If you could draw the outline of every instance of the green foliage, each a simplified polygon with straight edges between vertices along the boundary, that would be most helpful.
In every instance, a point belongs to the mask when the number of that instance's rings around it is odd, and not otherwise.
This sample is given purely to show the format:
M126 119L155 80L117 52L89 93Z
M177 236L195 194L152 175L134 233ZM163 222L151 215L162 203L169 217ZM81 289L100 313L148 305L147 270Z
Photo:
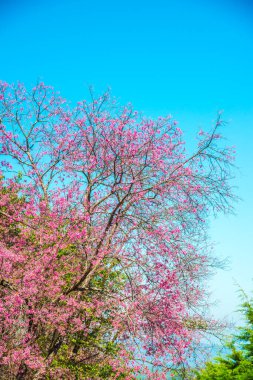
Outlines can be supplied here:
M16 237L20 234L20 229L16 221L12 219L12 208L16 208L25 203L25 199L23 197L19 197L16 193L11 191L11 190L4 187L3 188L1 182L2 178L0 175L0 198L1 198L6 195L8 195L8 207L3 205L0 206L0 216L2 224L0 227L0 240L5 242L8 248L12 246L11 239ZM6 234L6 230L2 225L8 226L8 234Z
M112 323L110 310L106 310L99 316L96 315L96 310L89 306L84 309L83 319L89 332L79 331L73 332L65 336L64 344L61 344L60 348L55 354L50 368L60 369L59 368L68 370L70 374L75 376L75 379L116 379L115 375L115 371L109 363L110 359L118 357L121 346L118 342ZM124 287L126 279L125 275L119 267L118 261L105 258L103 267L94 276L82 297L83 301L91 302L95 294L97 299L105 300L107 296L107 290L111 288L111 294L115 293ZM69 256L73 257L77 250L75 244L71 244L58 252L57 258L65 265L65 260ZM65 284L64 289L72 283L74 274L68 271L64 276ZM128 370L117 376L117 380L123 379L130 375ZM49 346L48 338L39 344L41 348Z
M71 374L74 374L76 379L80 380L87 379L108 379L115 378L115 372L110 364L108 364L106 358L115 356L120 348L117 343L109 341L109 342L102 341L98 330L91 333L88 338L82 339L82 333L76 334L76 338L72 338L69 344L62 344L60 349L52 362L51 368L64 368L69 370ZM78 347L78 349L86 350L87 355L85 360L77 360L73 352L73 347ZM97 354L94 349L94 345L102 352L104 352L103 359L99 361L95 360ZM116 379L124 379L128 374L127 372L122 374Z
M205 368L198 372L195 372L194 379L199 380L228 380L232 379L241 380L253 380L253 299L248 299L244 293L243 295L244 301L241 307L241 311L245 318L246 322L245 326L238 328L238 334L234 335L231 341L227 342L226 346L229 350L228 354L224 356L220 356L215 358L214 362L207 362Z

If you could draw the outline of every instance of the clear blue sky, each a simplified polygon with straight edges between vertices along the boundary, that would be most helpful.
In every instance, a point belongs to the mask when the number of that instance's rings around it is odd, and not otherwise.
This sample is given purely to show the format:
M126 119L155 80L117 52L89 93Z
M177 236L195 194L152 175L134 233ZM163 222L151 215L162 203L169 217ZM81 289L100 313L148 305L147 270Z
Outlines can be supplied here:
M208 129L215 118L217 110L224 109L224 119L230 122L224 131L230 143L237 146L237 164L241 170L237 177L238 193L243 200L236 208L237 217L221 217L211 223L210 235L217 243L216 252L221 256L230 256L230 270L217 275L211 286L214 291L214 297L220 300L219 307L213 311L220 316L230 314L236 307L238 302L233 281L237 281L246 291L253 290L253 157L253 25L253 5L244 0L217 1L165 0L92 1L80 0L28 1L0 0L0 53L0 78L10 82L19 80L29 86L40 79L58 89L64 97L74 102L87 96L87 85L92 84L99 93L110 86L114 95L120 99L121 103L131 102L135 108L148 116L156 116L172 113L186 133L187 140L192 141L194 134L200 127Z

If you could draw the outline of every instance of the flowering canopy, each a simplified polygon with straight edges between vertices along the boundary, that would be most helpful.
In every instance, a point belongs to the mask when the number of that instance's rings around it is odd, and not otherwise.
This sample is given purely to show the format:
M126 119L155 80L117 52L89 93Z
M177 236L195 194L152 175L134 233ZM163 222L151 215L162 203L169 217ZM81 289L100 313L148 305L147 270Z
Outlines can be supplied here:
M204 299L203 276L208 274L211 262L206 241L206 219L210 212L230 211L231 189L229 184L232 153L230 149L219 147L221 138L218 131L222 123L219 117L211 133L200 132L198 147L193 155L187 155L181 131L171 117L161 118L157 120L143 119L129 107L121 109L105 95L89 103L81 102L73 109L49 87L40 82L30 93L20 84L13 86L2 82L0 86L0 144L1 164L0 233L1 237L0 254L1 269L0 280L0 319L1 323L0 364L2 371L16 379L65 379L134 378L140 373L158 379L158 373L151 375L147 361L159 367L159 378L163 379L168 369L183 362L193 340L207 324L200 315L200 306Z

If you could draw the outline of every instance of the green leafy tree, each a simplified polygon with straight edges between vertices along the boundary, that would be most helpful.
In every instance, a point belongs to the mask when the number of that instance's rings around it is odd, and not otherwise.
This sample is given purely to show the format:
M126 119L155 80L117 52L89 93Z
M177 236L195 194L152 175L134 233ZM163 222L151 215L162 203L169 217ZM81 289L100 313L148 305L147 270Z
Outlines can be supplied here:
M227 355L216 357L214 362L208 362L205 367L200 371L195 373L193 378L199 380L228 380L232 379L245 380L253 380L253 299L249 299L243 292L243 297L244 301L240 310L243 314L246 321L245 326L238 328L238 334L235 334L230 341L226 343L226 345L229 351Z

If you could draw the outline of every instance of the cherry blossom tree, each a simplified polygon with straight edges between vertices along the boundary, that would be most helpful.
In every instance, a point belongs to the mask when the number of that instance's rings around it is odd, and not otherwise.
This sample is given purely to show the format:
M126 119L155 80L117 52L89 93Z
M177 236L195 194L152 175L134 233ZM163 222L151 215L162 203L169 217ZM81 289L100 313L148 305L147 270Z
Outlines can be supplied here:
M1 330L0 351L0 367L5 379L134 379L139 373L151 379L165 379L168 371L186 362L193 342L200 337L202 332L216 327L215 323L204 318L203 309L206 300L204 279L216 263L210 252L207 236L207 221L210 214L220 212L230 212L233 196L230 183L233 151L225 147L219 131L223 124L220 114L210 133L200 131L195 153L187 154L181 131L170 116L155 120L143 118L130 107L121 108L106 94L87 103L83 101L71 108L52 88L40 83L29 92L22 84L12 85L0 82L0 151L1 157L0 244L0 326Z

